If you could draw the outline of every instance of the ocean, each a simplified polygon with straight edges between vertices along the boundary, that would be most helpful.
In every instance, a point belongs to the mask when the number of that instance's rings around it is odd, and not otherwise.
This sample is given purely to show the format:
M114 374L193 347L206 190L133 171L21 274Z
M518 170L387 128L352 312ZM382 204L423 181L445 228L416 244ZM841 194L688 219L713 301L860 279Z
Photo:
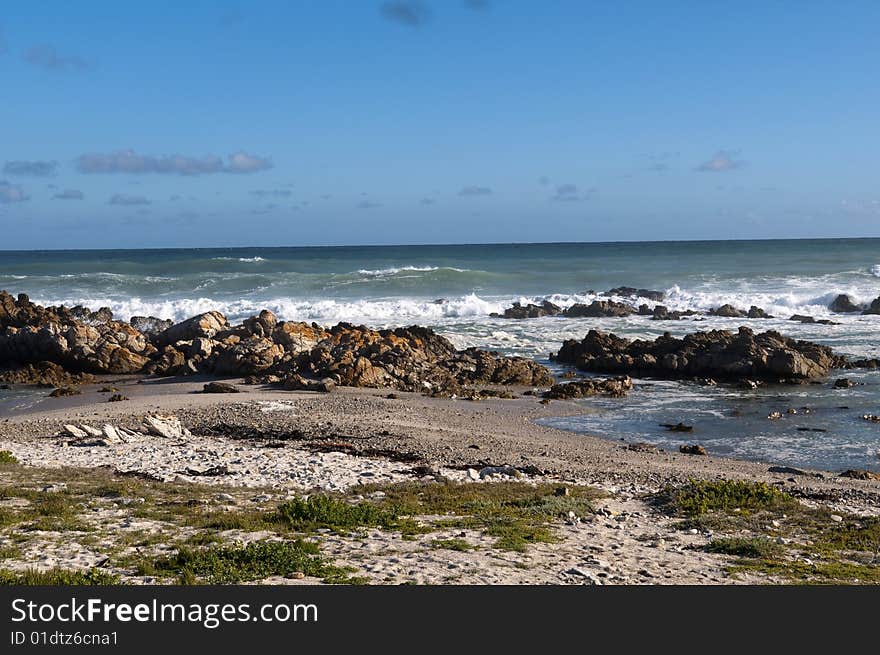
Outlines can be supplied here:
M827 305L840 293L865 304L880 295L880 239L835 240L786 240L405 246L66 251L0 251L0 289L27 293L38 304L109 306L119 319L148 315L178 320L217 308L235 322L267 307L283 319L331 324L344 321L382 327L416 324L431 326L461 347L475 346L531 357L550 365L548 357L566 338L581 338L591 327L639 338L748 325L826 344L847 355L880 357L880 316L832 314ZM685 441L703 443L712 453L830 469L855 468L880 469L880 426L860 419L862 413L880 414L880 373L847 372L847 376L865 383L847 390L831 390L828 385L768 387L753 391L644 380L626 400L583 400L584 415L547 421L564 429L631 441L647 441L671 448ZM659 322L643 317L584 319L553 317L519 320L489 317L516 302L551 301L563 307L597 298L599 293L621 285L665 291L668 308L706 310L728 303L745 310L755 304L778 318L767 320L713 318ZM685 437L666 432L659 423L693 422L695 431ZM833 319L841 325L804 324L787 320L793 313ZM772 410L787 413L782 420L767 420ZM811 408L789 415L786 409Z

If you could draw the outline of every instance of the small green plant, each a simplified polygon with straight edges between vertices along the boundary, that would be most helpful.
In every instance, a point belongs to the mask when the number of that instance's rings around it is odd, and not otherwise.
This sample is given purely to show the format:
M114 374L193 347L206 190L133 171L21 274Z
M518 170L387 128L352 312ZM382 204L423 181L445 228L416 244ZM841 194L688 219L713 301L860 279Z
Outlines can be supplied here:
M8 450L0 450L0 464L18 464L19 460Z
M118 576L95 568L84 571L74 571L55 568L47 571L38 571L34 569L29 569L19 572L6 569L0 569L0 585L40 585L87 586L115 585L120 583Z
M782 546L771 540L763 537L724 537L714 539L703 548L708 552L731 555L743 558L755 559L760 558L770 558L780 555L784 550Z
M456 538L450 539L436 539L431 542L431 546L436 549L443 549L464 552L475 549L474 547L465 540Z
M366 502L351 503L330 496L314 495L306 499L294 499L278 506L278 516L295 530L310 531L325 528L338 532L343 532L364 527L376 527L388 529L398 529L401 524L401 518L394 510Z

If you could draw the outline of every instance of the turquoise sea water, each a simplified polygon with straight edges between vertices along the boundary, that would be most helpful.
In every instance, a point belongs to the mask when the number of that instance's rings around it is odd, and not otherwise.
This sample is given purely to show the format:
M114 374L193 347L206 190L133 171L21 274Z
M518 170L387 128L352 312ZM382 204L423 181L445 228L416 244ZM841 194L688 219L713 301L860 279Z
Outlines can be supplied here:
M734 329L744 320L715 318L702 321L656 322L639 316L622 319L570 319L555 317L516 321L488 317L515 302L548 299L562 306L594 300L599 292L622 285L663 290L668 308L704 310L727 303L743 308L758 304L778 319L745 322L756 329L775 329L790 335L826 343L841 352L859 356L880 356L880 316L832 315L826 306L837 294L846 293L860 303L880 296L880 239L825 240L349 247L80 251L0 251L0 289L28 293L35 302L109 306L120 319L143 314L179 320L208 309L219 309L236 321L267 307L283 318L331 324L342 320L381 327L418 323L434 327L461 347L473 345L546 360L565 338L579 338L592 327L630 336L654 337L667 330L676 334L718 327ZM852 466L879 469L880 427L857 418L860 413L880 413L880 388L876 374L863 373L864 386L836 393L818 385L747 393L675 383L645 383L624 401L584 401L585 416L555 422L561 427L619 438L656 441L673 447L683 439L664 432L657 423L684 420L697 425L691 441L704 440L713 452L833 468ZM817 411L768 422L766 414L785 405L814 406ZM785 320L794 313L838 320L839 326L806 325ZM823 432L797 431L821 420Z

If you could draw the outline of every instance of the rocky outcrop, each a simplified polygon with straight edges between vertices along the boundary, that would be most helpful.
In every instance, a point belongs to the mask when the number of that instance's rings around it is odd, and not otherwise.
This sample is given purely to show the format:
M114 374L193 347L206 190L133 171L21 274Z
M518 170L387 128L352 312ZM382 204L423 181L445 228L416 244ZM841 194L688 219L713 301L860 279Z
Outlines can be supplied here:
M489 316L511 319L519 319L534 318L546 316L554 316L560 314L563 310L558 306L546 300L539 305L531 303L524 305L518 302L514 302L512 307L505 309L503 314L493 313Z
M871 303L862 313L866 315L880 315L880 296L879 298L874 299Z
M763 309L754 305L752 305L748 311L747 317L751 319L770 319L775 318L769 314Z
M642 298L659 302L665 300L665 292L659 291L625 286L621 286L606 291L604 295L609 296L613 296L633 298Z
M828 319L816 319L812 316L802 315L796 314L791 316L788 320L799 322L806 324L840 325L839 324Z
M364 327L342 323L329 330L328 336L311 349L281 363L269 371L284 378L295 374L309 380L331 380L337 385L372 387L392 387L402 390L454 394L460 393L462 386L474 384L509 384L540 386L553 383L546 368L529 359L502 356L473 348L458 352L449 341L429 329L416 326L391 330L374 330Z
M0 373L0 383L7 384L13 384L36 385L46 387L67 387L96 382L93 375L80 373L70 373L57 364L45 361L34 364L28 364L22 367Z
M110 320L92 325L78 320L67 308L44 308L33 304L22 293L15 302L6 292L0 292L0 366L12 367L43 362L53 362L72 372L111 373L133 373L142 370L156 350L144 335L126 323Z
M667 333L653 341L624 339L615 335L592 330L581 341L567 340L555 357L556 361L574 365L584 371L665 378L707 378L733 380L757 380L787 382L804 381L827 376L831 369L844 366L844 359L834 355L830 348L806 341L790 339L774 331L757 334L744 326L737 333L721 330L693 333L679 340Z
M567 383L555 384L547 391L543 393L543 398L558 399L574 399L598 395L603 395L613 397L623 397L634 387L630 376L621 376L616 378L602 379L588 379L575 381Z
M182 322L175 324L156 335L154 340L157 345L167 345L182 341L189 341L199 338L211 338L218 333L229 328L229 323L224 315L216 311L210 311L193 317Z
M174 324L172 320L165 320L154 317L132 316L129 323L132 327L146 335L154 335L162 332L168 329Z
M729 304L725 304L717 308L709 310L709 315L721 317L738 318L743 318L747 316L747 312L740 310Z
M840 294L829 304L829 308L832 312L839 313L851 313L860 312L864 310L866 306L857 304L851 299L849 295L844 294Z
M571 306L564 311L565 317L623 317L628 316L637 312L636 308L626 304L613 301L602 301L596 300L588 305L581 303L577 303Z
M652 320L680 320L686 316L696 315L698 313L692 310L678 311L679 310L670 311L665 305L656 305L653 309L649 309L648 306L643 304L639 308L639 315L650 315Z
M268 309L233 327L220 312L206 312L182 322L146 334L127 323L110 320L90 325L76 319L67 308L40 308L23 295L17 299L0 292L0 367L21 370L10 381L45 379L48 385L67 386L76 380L58 373L143 373L167 376L200 373L205 374L247 376L297 388L315 388L314 384L384 387L451 395L461 393L462 386L481 384L548 386L553 381L547 369L533 361L474 349L458 351L449 341L429 329L416 326L394 330L377 330L341 323L331 329L305 323L279 321ZM146 327L158 327L153 318L135 322Z

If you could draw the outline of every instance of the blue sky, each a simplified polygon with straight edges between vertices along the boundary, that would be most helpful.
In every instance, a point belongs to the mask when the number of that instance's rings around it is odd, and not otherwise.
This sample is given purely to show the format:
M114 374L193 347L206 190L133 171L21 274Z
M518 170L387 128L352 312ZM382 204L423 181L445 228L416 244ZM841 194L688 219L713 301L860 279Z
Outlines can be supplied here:
M226 246L858 236L880 236L880 89L878 85L880 2L624 2L485 0L254 2L31 2L8 3L0 17L0 217L3 248Z

